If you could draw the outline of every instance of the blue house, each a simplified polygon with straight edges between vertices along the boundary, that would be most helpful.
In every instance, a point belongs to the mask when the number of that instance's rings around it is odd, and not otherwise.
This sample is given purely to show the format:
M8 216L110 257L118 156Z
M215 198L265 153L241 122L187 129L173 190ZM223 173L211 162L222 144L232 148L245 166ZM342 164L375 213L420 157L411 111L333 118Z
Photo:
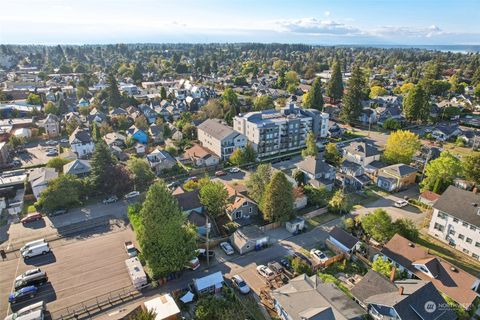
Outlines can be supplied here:
M136 141L142 144L147 144L148 140L148 135L146 132L141 129L140 129L133 125L127 131L130 136Z

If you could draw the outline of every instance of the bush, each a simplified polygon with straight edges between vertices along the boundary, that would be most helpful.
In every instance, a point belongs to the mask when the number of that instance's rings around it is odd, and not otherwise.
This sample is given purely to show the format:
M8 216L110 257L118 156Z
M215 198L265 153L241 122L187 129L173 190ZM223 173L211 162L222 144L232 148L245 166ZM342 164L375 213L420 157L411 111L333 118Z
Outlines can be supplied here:
M229 222L225 224L224 223L223 227L228 235L230 235L232 234L237 230L238 226L235 222Z
M306 262L301 259L297 257L295 257L291 262L292 267L295 273L300 274L306 274L309 276L313 275L313 271Z

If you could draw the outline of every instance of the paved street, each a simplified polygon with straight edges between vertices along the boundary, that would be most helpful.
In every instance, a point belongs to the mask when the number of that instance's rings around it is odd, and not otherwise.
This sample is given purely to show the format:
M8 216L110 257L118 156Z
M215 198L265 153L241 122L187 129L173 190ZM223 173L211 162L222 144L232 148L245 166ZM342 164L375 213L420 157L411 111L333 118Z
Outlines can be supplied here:
M32 258L25 263L22 259L18 259L1 262L0 283L1 292L0 303L0 314L3 318L10 312L7 301L8 295L13 286L13 281L16 276L29 269L39 267L47 272L50 281L42 287L38 296L31 301L15 304L14 311L36 301L43 300L47 302L47 308L52 312L80 302L130 285L130 280L124 262L128 257L123 248L123 241L132 240L136 237L129 228L120 231L96 237L88 238L81 240L73 240L52 244L52 253L45 256Z
M389 213L393 220L396 220L402 218L406 218L410 219L416 223L414 224L421 225L425 218L425 214L419 209L411 205L407 205L406 207L400 208L395 207L394 203L398 200L404 199L404 195L410 198L418 198L418 191L416 188L412 188L405 191L379 198L378 200L369 203L364 206L357 209L352 212L353 215L364 215L372 212L376 209L385 209Z
M44 217L44 221L37 221L24 226L20 223L12 224L7 228L8 230L0 235L1 248L11 249L20 247L26 242L41 238L47 238L62 232L69 225L73 225L103 217L110 217L122 218L126 217L127 209L127 203L122 200L115 203L106 205L99 203L94 204L78 208L70 209L68 213L52 217Z

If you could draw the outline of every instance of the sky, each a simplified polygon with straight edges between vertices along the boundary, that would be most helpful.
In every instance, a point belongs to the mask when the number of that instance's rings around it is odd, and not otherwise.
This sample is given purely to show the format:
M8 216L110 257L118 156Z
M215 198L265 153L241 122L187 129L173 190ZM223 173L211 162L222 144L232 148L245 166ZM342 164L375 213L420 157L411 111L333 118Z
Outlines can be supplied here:
M301 43L323 45L351 44L356 45L380 44L395 45L480 45L480 0L168 0L2 0L2 9L0 13L0 44L77 44L190 42L195 43L224 42L254 42Z

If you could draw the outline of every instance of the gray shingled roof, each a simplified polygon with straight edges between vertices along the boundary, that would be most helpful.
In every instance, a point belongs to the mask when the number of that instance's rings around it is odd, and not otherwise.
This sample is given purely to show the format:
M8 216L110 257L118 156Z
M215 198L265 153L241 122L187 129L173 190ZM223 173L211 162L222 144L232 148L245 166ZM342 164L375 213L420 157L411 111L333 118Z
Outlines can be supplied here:
M375 156L380 154L380 152L377 147L370 143L369 143L363 141L359 142L352 142L346 149L345 147L346 152L347 152L351 154L367 157Z
M461 220L469 223L478 227L480 227L480 195L473 192L467 191L450 185L447 189L436 202L433 207L434 208L453 216Z
M304 160L297 164L298 168L307 172L315 175L321 173L328 172L335 169L334 167L324 161L321 157L307 156Z
M203 131L210 135L211 136L219 140L221 140L233 133L234 133L234 130L228 126L223 124L219 123L219 121L214 119L208 119L201 123L198 127L198 129Z

